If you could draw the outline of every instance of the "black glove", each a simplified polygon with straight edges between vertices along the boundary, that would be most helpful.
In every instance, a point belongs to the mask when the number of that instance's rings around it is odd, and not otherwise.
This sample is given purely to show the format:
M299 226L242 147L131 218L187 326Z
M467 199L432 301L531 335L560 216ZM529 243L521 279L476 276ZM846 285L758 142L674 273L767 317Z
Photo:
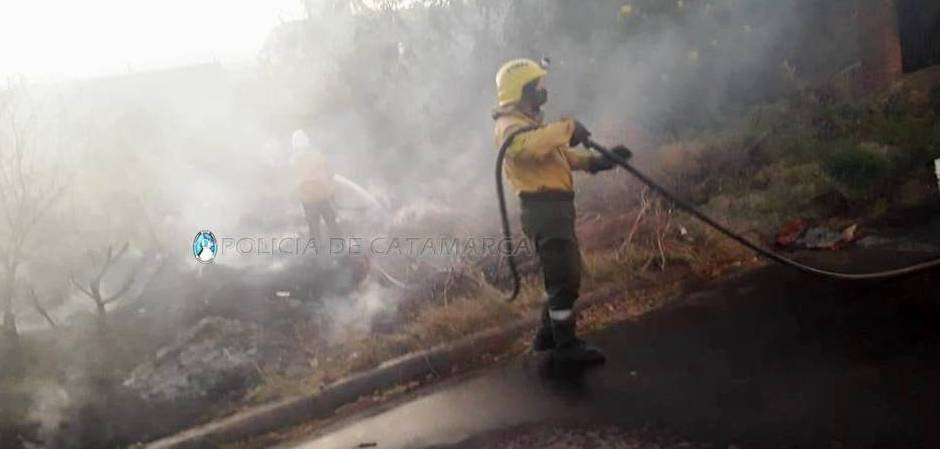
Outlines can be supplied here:
M632 156L632 152L626 147L622 145L618 145L610 151L624 160L629 160Z
M593 174L602 171L610 170L616 166L616 162L602 155L593 157L589 166L588 171ZM632 157L632 153L629 149L622 145L618 145L609 151L615 155L626 161Z
M589 164L588 173L595 174L599 172L609 170L615 168L615 163L609 159L603 156L593 156Z
M569 146L574 147L582 144L587 141L591 134L584 125L577 121L574 121L575 128L570 139Z

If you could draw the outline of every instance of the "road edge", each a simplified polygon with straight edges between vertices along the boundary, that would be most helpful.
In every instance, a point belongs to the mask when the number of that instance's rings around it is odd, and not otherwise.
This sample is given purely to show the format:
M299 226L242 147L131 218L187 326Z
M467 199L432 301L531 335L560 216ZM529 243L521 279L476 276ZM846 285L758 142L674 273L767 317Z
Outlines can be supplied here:
M532 316L466 336L455 341L438 345L429 349L404 355L387 361L370 370L351 375L315 392L254 407L233 415L135 446L144 449L185 449L217 446L272 432L312 420L328 418L339 408L379 391L416 380L422 380L430 376L437 378L445 377L462 363L471 361L483 354L508 347L527 331L535 328L539 320L537 314ZM575 307L579 310L619 300L623 296L612 294L625 288L619 284L608 284L595 289L582 296ZM680 285L686 284L688 279L676 283Z
M144 444L144 449L184 449L214 446L266 433L311 420L329 417L340 407L380 390L430 376L440 377L438 373L450 373L459 363L480 355L480 348L491 348L508 346L527 330L535 327L538 317L533 317L520 320L505 326L491 328L448 343L386 361L373 369L352 375L326 387L315 393L285 399L251 408L228 417L199 426Z

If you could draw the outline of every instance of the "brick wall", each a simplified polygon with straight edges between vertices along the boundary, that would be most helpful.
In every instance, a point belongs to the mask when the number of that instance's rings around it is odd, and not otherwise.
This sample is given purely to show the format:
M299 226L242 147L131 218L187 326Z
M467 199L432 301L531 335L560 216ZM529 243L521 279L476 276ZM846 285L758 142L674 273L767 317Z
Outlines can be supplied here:
M894 0L856 0L857 28L861 67L858 80L860 89L865 93L886 88L899 79L903 73L902 60L902 53L899 35L897 10Z

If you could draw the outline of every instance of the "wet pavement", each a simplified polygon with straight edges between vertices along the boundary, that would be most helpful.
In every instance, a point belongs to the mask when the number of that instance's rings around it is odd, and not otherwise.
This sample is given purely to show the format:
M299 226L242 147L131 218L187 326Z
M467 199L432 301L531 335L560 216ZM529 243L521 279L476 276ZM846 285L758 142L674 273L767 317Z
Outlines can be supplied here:
M936 447L940 440L940 271L879 283L846 283L817 278L774 265L734 279L710 285L638 320L619 323L589 337L608 353L608 365L579 373L559 369L543 356L531 354L471 376L450 380L392 404L346 420L288 447L308 449L439 447L467 448L708 447ZM923 254L866 250L849 254L825 254L832 264L858 270L923 259Z

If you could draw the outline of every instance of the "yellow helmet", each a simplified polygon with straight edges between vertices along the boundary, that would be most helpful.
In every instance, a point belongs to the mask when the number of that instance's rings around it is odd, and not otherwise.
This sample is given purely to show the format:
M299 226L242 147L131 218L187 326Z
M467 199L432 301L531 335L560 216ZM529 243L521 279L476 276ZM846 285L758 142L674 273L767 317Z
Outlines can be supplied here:
M547 73L539 64L534 61L527 59L515 59L504 64L496 74L497 96L498 104L500 107L512 104L518 102L522 97L523 87L530 82L546 75Z

